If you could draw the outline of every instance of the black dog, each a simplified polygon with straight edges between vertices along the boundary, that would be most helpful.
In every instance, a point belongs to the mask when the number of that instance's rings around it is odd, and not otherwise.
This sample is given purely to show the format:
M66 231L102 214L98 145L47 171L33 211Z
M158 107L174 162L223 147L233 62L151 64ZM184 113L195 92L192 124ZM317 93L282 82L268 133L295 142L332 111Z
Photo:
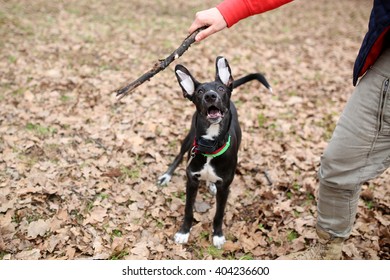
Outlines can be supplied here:
M230 66L224 57L216 57L216 77L214 82L199 83L183 65L176 65L175 73L184 95L196 105L196 111L193 116L190 132L183 141L180 152L177 156L164 175L159 178L158 184L163 185L169 182L174 171L182 160L185 153L189 151L189 159L186 171L187 176L186 195L186 201L184 221L179 231L174 238L176 243L187 243L193 220L193 209L200 180L205 180L212 193L216 195L217 205L216 212L213 223L213 245L220 249L225 242L222 230L224 211L228 196L230 185L234 177L237 163L238 151L241 140L241 131L238 120L237 111L233 103L230 99L233 88L255 79L259 81L271 90L269 85L264 76L259 73L248 75L233 82Z

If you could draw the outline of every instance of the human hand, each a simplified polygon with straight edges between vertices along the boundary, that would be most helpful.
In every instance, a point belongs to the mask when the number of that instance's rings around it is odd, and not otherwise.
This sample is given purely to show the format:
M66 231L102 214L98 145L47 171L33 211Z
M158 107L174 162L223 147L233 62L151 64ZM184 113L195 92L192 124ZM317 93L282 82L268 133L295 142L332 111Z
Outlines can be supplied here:
M189 29L190 34L199 28L205 26L209 27L200 32L196 35L195 40L198 42L217 32L218 32L227 27L227 24L225 20L222 15L217 8L212 8L207 10L201 11L196 13L195 19Z

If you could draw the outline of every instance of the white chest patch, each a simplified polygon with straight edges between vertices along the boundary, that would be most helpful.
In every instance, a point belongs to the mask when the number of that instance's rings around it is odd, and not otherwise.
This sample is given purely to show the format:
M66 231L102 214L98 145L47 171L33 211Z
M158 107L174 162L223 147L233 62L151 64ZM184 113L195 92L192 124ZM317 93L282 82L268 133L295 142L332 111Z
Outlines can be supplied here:
M206 134L207 135L202 135L202 139L203 138L207 140L212 140L217 136L219 135L220 125L218 124L213 124L207 129Z
M193 176L198 175L199 175L199 179L204 180L205 180L207 184L211 183L215 183L220 180L222 180L215 172L213 167L210 164L210 160L211 162L212 158L207 158L207 160L205 164L202 169L198 172L196 172L192 173Z

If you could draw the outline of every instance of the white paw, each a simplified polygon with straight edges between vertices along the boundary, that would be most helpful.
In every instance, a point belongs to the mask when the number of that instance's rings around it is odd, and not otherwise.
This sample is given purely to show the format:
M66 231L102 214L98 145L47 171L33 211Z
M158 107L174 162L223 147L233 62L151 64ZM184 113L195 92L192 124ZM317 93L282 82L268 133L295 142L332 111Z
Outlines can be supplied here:
M224 244L226 241L226 240L224 236L213 236L213 244L216 248L221 249Z
M160 186L168 184L168 183L171 179L172 176L168 174L164 174L158 178L158 185L160 185Z
M210 183L209 186L209 190L211 194L215 196L217 193L217 188L215 184L214 183Z
M179 232L175 234L174 239L175 243L180 244L184 244L188 242L189 237L189 233L184 234Z

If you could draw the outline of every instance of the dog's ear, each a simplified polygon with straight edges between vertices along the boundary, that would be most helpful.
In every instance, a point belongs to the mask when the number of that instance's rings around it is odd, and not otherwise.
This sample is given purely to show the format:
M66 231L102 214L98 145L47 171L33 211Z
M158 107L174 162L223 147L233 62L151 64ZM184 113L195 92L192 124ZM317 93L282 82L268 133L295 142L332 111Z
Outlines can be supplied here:
M224 57L220 56L216 58L216 80L221 82L227 86L228 87L232 89L233 85L233 78L232 76L230 67L227 61Z
M191 100L194 93L197 85L198 85L198 82L194 79L190 73L184 66L180 65L176 65L175 69L175 73L178 81L182 89L184 97L185 97Z

